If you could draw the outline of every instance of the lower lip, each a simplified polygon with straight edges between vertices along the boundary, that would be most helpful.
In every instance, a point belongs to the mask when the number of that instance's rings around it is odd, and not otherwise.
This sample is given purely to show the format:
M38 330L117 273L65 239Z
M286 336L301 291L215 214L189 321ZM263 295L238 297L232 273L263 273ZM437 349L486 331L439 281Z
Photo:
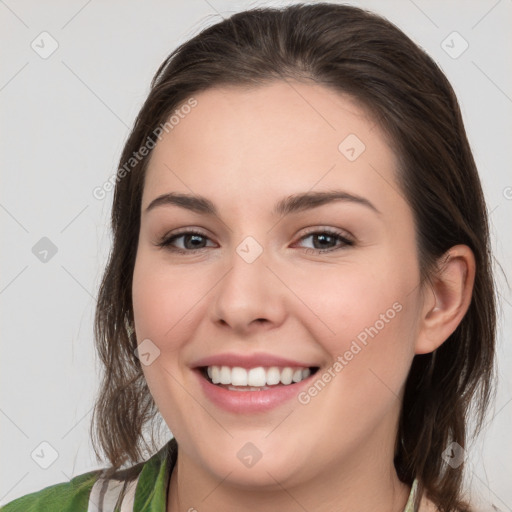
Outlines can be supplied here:
M230 412L240 413L263 412L270 410L296 397L300 393L301 389L308 385L312 375L300 382L288 385L281 385L270 389L258 391L233 391L213 384L203 376L200 370L195 370L204 393L208 399L216 405Z

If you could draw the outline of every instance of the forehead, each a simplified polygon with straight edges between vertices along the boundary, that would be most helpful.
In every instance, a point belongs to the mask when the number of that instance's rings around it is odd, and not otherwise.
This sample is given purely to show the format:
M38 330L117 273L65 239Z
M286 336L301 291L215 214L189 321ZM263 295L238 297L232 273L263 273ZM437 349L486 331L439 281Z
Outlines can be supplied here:
M212 88L194 95L196 105L177 116L171 129L163 135L152 152L145 181L143 207L157 194L173 190L202 193L206 190L212 196L229 200L242 194L246 202L276 194L301 192L308 189L326 190L342 186L355 193L364 191L373 196L382 195L385 185L397 192L395 181L396 159L383 134L367 111L353 98L321 85L290 81L279 81L256 87L224 86Z

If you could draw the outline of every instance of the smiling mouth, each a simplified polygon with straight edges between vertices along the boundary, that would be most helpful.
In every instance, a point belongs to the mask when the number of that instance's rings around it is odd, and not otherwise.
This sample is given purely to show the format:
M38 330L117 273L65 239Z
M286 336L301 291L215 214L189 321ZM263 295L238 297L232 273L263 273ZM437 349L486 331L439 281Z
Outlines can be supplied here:
M260 367L249 368L222 366L213 365L215 366L205 366L198 368L202 376L212 384L225 389L233 391L262 391L274 389L280 387L292 386L299 383L313 375L318 371L318 367Z

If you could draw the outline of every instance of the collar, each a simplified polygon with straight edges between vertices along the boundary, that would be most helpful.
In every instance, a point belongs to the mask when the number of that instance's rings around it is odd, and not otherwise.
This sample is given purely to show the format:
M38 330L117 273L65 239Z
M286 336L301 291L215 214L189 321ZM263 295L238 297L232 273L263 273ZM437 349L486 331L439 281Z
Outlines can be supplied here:
M177 441L173 438L165 445L145 463L139 476L135 493L133 510L142 510L149 512L166 512L168 487L170 480L171 473L175 465L177 457Z

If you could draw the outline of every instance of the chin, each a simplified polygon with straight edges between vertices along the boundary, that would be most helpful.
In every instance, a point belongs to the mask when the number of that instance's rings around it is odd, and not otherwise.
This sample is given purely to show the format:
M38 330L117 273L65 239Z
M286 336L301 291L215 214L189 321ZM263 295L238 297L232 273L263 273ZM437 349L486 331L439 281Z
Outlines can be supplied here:
M250 436L244 436L243 441L235 438L229 442L229 446L219 447L212 453L208 450L203 459L198 461L202 468L207 468L218 479L237 487L252 487L261 491L274 489L278 486L286 486L298 484L298 476L303 473L299 468L311 468L311 460L307 460L305 452L297 449L297 444L287 446L283 444L283 439L277 437L271 442L259 436L254 436L255 442L247 441Z

